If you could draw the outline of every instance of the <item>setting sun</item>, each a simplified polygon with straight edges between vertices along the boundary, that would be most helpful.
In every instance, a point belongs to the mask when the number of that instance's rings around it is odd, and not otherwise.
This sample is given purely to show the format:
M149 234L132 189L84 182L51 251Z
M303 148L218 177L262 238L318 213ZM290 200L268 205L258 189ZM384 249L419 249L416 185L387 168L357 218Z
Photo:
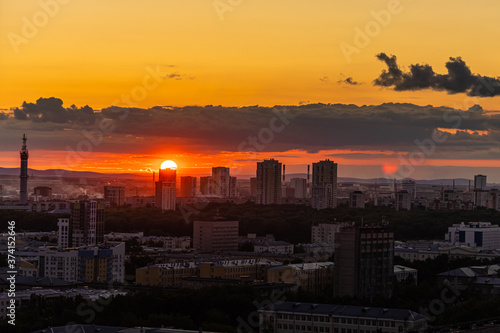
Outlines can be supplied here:
M169 160L165 160L161 165L161 169L177 169L177 164L173 161Z

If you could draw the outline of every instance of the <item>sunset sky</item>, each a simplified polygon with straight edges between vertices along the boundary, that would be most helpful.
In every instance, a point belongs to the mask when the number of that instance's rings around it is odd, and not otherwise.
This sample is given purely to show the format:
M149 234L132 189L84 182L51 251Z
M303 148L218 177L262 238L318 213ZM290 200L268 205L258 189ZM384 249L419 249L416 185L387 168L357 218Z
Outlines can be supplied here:
M0 167L18 167L22 133L27 133L30 152L29 167L36 169L60 168L85 171L146 173L158 168L163 160L172 159L178 164L180 174L206 175L212 166L231 166L234 175L250 175L255 172L255 161L273 157L287 164L287 172L306 172L306 165L327 157L339 163L339 176L367 178L389 175L422 179L460 177L471 178L478 173L487 173L489 182L500 182L500 100L499 23L500 2L496 1L431 0L361 0L357 1L241 0L28 0L18 1L0 0ZM250 137L257 137L258 143L252 146Z

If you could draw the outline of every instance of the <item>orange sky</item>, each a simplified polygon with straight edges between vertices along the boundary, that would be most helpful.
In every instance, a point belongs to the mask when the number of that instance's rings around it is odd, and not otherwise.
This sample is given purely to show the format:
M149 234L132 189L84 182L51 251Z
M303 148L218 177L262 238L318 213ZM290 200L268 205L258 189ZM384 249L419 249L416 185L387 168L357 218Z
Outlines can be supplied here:
M374 57L381 52L396 55L403 70L413 63L428 63L438 73L446 73L445 62L451 57L461 56L474 73L496 77L500 75L499 50L500 25L496 24L500 5L498 1L432 0L361 0L356 2L323 0L311 2L295 0L245 1L218 11L213 0L106 0L26 0L22 1L0 1L0 110L20 107L24 101L33 103L40 97L56 97L62 99L65 107L89 105L96 110L112 105L137 107L201 105L246 106L297 105L301 103L335 103L367 105L391 102L453 107L465 110L477 103L487 110L498 110L498 98L471 98L466 95L427 90L398 92L391 89L373 86L372 82L386 66ZM254 171L254 162L235 162L240 156L233 152L212 154L186 152L182 146L163 152L130 155L107 152L95 153L69 165L66 161L67 151L41 149L31 140L30 168L48 169L55 163L65 168L105 172L136 172L158 168L162 160L171 159L179 163L179 173L204 174L212 166L227 165L246 174ZM364 159L344 157L352 151L344 149L311 154L297 147L298 151L258 153L254 158L275 157L301 171L303 166L331 154L343 153L335 162L348 165L390 165L399 163L396 155L370 157L370 150L363 150ZM429 166L497 166L500 160L438 159L425 161ZM0 153L0 167L18 167L18 158L14 148L9 147ZM370 36L360 41L359 30L369 32ZM345 44L357 50L346 57ZM359 84L338 83L348 77Z

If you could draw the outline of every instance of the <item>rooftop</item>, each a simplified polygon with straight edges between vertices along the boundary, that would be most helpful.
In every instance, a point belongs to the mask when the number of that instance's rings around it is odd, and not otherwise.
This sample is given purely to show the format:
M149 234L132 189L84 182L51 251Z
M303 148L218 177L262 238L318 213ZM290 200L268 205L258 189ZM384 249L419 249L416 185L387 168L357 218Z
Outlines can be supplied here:
M279 303L270 304L258 310L261 311L268 311L300 313L329 315L330 316L357 317L383 319L394 320L415 321L427 319L426 317L418 313L405 309L384 308L356 306L349 305L329 304L297 303L298 302L277 302Z

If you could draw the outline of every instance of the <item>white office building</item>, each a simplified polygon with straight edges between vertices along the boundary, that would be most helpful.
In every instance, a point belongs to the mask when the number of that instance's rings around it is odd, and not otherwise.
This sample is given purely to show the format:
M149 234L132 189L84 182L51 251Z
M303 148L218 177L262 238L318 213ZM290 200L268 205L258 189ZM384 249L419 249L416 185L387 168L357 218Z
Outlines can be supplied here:
M454 226L448 228L447 234L445 234L445 240L454 245L462 245L486 249L500 249L500 227L497 225L493 225L489 222L470 222L466 223L462 222L462 223L452 225Z

